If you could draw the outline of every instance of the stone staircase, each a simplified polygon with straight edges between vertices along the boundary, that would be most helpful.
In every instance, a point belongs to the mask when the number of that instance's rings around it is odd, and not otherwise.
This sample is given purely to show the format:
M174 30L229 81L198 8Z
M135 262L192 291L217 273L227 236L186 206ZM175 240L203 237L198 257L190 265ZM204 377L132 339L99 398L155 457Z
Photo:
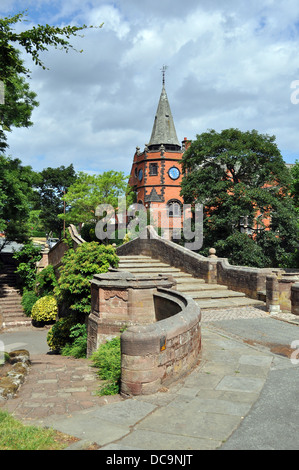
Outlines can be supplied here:
M17 278L14 272L15 268L13 265L6 265L0 273L0 314L2 318L2 328L6 330L25 326L26 327L32 325L31 318L25 316L21 303L21 295L17 287ZM0 323L0 329L1 327L1 321Z
M167 274L172 276L177 282L177 290L193 298L198 303L202 310L209 309L221 309L250 306L264 306L265 302L249 298L243 293L230 290L226 285L208 284L202 279L196 278L191 275L158 260L145 256L134 256L119 256L119 269L123 271L128 271L134 274L148 275L152 273L153 275L162 274Z

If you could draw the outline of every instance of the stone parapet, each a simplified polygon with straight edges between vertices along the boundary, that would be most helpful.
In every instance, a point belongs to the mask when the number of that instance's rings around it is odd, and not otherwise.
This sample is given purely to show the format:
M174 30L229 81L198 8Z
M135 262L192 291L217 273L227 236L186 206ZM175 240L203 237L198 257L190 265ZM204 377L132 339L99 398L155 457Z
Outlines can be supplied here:
M121 394L125 396L144 395L158 392L163 386L167 386L183 377L201 362L201 316L199 307L192 299L170 290L159 289L158 295L166 296L173 305L179 304L181 309L179 313L150 325L141 325L128 328L121 336L122 363L121 382Z
M194 300L175 290L175 281L165 275L151 276L135 276L131 273L112 270L108 273L95 275L91 283L91 303L92 311L88 318L87 356L91 355L101 343L118 335L121 339L122 368L121 375L121 393L126 396L149 394L157 392L163 385L167 386L189 372L200 362L201 344L201 320L200 309Z
M165 240L158 236L153 227L147 226L146 232L142 233L140 237L125 244L117 248L117 254L121 256L130 255L145 255L157 258L194 276L203 279L210 284L221 284L226 286L230 289L244 293L250 297L255 299L259 298L260 293L266 291L266 277L272 273L273 269L264 269L230 265L226 258L218 258L215 253L215 250L211 249L209 257L205 257L193 252L188 249L168 240Z
M258 299L261 292L266 291L266 280L267 276L271 275L274 270L266 268L265 269L242 266L234 266L229 263L227 259L223 258L219 258L217 262L217 280L219 284L226 285L229 289L245 293L250 298Z
M148 226L144 232L137 238L116 248L117 254L121 256L130 255L143 255L150 256L154 258L158 258L162 261L193 275L195 277L205 279L206 282L213 284L217 284L217 258L207 258L191 251L173 242L164 239L157 235L157 234L153 227Z
M299 315L299 273L288 273L281 271L279 271L267 277L266 284L266 296L267 308L270 313L289 312L295 315Z

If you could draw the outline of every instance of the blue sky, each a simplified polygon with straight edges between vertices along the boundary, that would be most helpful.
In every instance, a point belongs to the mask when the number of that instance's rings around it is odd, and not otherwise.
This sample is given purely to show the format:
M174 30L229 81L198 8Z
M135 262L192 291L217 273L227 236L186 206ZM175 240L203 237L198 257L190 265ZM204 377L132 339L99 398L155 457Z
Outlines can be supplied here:
M49 70L44 71L24 56L28 66L32 71L30 86L38 95L40 105L33 114L34 127L27 129L15 129L9 137L10 154L36 170L73 163L76 170L97 173L112 169L129 174L134 153L138 145L142 150L150 137L161 89L161 67L167 65L166 88L179 140L195 139L196 135L211 129L218 130L234 127L245 131L255 129L259 132L276 136L276 142L286 162L293 163L299 156L299 104L291 103L292 82L299 79L299 1L251 0L247 2L238 0L142 0L67 0L0 0L0 16L12 15L27 9L27 23L21 27L31 27L35 24L67 25L98 25L104 22L103 28L87 30L82 37L71 41L82 53L50 50L42 56Z

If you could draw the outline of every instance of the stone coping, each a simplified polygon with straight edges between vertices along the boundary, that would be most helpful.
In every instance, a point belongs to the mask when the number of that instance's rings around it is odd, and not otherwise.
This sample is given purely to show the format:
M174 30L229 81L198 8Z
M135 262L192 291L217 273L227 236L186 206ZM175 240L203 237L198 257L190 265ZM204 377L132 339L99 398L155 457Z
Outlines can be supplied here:
M160 274L156 275L139 275L137 276L129 272L123 271L116 269L110 268L108 273L95 274L93 278L90 283L99 287L124 288L143 289L154 288L158 286L171 287L176 285L176 281L172 277L171 275Z

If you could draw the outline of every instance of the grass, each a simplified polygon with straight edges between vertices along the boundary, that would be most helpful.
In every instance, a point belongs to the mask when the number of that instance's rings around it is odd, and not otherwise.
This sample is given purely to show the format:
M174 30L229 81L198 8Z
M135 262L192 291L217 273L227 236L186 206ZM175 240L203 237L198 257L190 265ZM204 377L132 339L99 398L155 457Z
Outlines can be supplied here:
M28 426L23 424L11 416L8 412L0 410L0 450L62 450L72 442L74 442L74 438L63 434L51 429L46 429L33 426Z

